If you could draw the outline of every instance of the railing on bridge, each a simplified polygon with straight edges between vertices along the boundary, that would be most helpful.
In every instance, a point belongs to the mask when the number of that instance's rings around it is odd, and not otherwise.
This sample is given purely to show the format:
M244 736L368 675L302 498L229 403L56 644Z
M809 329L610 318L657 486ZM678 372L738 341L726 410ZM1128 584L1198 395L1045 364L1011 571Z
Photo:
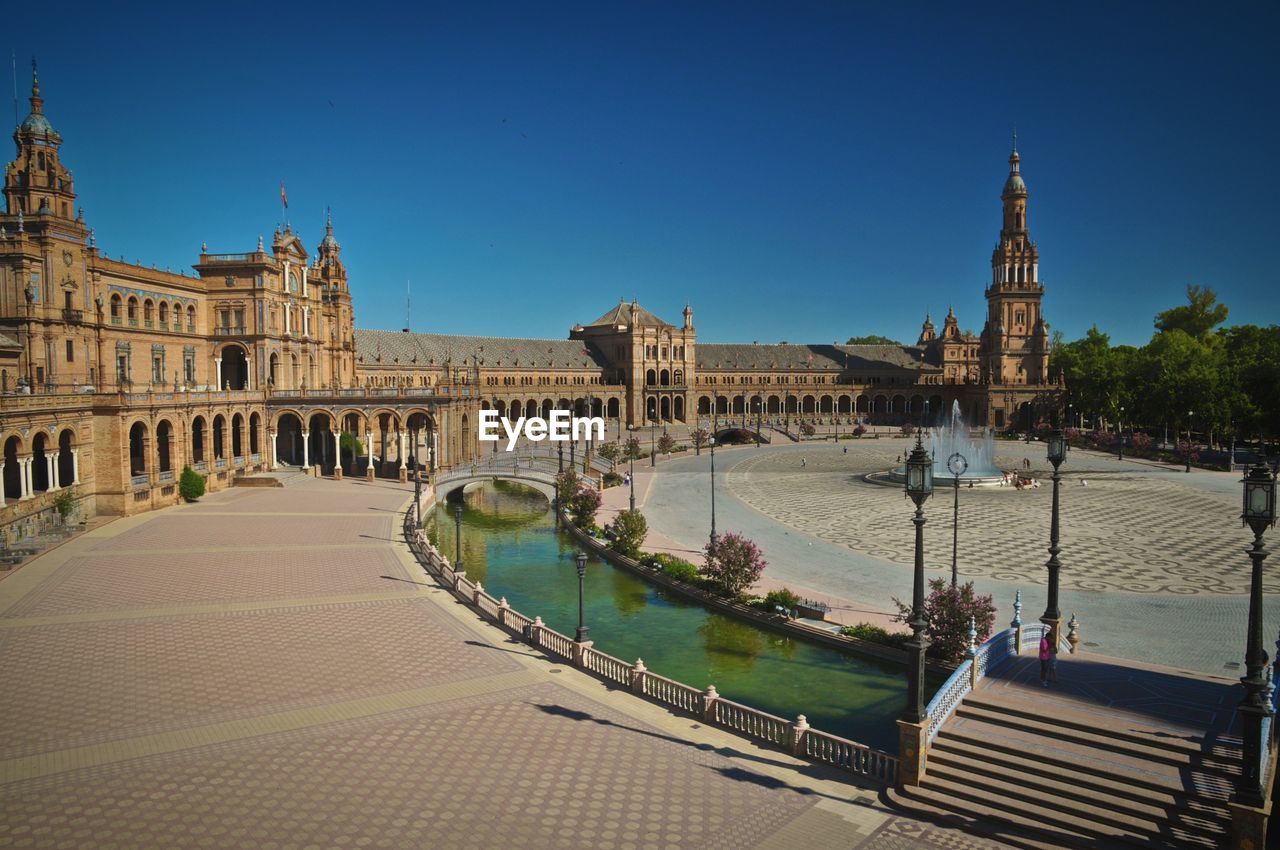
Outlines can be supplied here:
M642 696L708 723L788 752L799 758L826 764L885 785L896 784L899 760L894 756L853 741L810 728L802 714L794 722L720 697L713 685L704 691L649 671L639 658L633 665L595 649L590 642L579 643L545 625L539 617L530 618L511 608L505 598L496 600L477 583L472 583L433 547L422 530L416 527L413 508L405 515L404 532L411 548L426 572L486 618L550 655Z

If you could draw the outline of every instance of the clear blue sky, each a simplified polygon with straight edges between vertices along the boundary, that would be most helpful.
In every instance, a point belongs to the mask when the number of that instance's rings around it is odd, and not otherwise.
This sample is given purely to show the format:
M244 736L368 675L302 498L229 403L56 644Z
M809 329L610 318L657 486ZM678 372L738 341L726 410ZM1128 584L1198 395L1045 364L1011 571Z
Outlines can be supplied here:
M362 327L401 328L406 278L413 281L414 330L558 337L632 295L672 323L690 299L701 340L827 342L874 332L914 342L926 308L937 318L953 303L963 325L980 331L1012 124L1017 126L1050 324L1073 340L1095 321L1119 342L1144 343L1155 311L1181 302L1186 283L1210 285L1232 309L1231 322L1280 322L1276 267L1280 186L1276 3L924 4L449 3L417 9L379 3L89 5L62 2L54 21L39 3L8 8L4 28L18 57L20 109L25 116L30 54L38 55L47 113L60 133L86 215L107 254L188 268L206 240L212 251L248 251L280 221L278 183L286 181L292 224L314 248L331 204Z

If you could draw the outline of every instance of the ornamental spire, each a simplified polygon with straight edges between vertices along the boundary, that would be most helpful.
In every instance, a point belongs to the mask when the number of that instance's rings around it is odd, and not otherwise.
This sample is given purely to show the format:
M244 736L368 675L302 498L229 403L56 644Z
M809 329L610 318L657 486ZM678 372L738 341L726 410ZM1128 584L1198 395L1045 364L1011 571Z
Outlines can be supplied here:
M37 61L33 55L31 62L32 68L32 88L30 100L33 114L42 114L42 100L39 87Z

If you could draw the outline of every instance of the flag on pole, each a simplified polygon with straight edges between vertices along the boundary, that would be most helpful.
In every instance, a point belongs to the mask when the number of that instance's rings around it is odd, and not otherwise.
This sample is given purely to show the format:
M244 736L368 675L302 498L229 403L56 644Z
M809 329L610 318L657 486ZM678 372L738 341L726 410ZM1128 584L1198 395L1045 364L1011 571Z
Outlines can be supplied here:
M283 206L287 209L288 205L286 192L284 183L281 180L280 187L280 195Z

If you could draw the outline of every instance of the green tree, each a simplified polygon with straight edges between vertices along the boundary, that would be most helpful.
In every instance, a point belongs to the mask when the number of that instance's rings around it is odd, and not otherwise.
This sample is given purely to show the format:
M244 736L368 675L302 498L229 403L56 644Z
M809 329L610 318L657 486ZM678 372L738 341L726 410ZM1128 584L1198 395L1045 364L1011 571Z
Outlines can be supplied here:
M1192 427L1197 431L1220 431L1231 419L1222 381L1223 369L1222 347L1214 340L1200 341L1179 328L1158 333L1136 355L1136 376L1144 390L1139 397L1141 420L1150 425L1165 424L1181 429Z
M623 451L622 447L619 443L613 442L605 442L598 447L597 452L600 457L610 462L612 470L616 469L617 462L622 455Z
M626 441L622 459L627 460L633 460L641 457L641 451L640 442L637 437L632 436Z
M864 336L855 336L848 339L846 345L901 345L902 343L896 340L880 335L868 335Z
M1163 332L1181 330L1197 340L1205 340L1214 328L1224 322L1228 317L1229 309L1226 305L1217 303L1217 296L1213 289L1189 284L1186 289L1188 304L1168 309L1157 314L1154 323L1158 331Z
M691 438L696 450L696 454L700 454L701 446L706 445L711 435L707 429L699 427L693 433Z
M647 534L647 522L642 514L636 510L629 510L618 513L613 525L615 536L610 545L614 550L627 557L636 558L640 555L642 545Z
M704 558L705 562L701 572L725 595L736 596L759 580L767 566L760 550L751 540L737 533L727 533L705 547Z
M576 494L580 486L580 480L575 470L569 468L557 474L555 478L555 491L558 504L563 508L568 508L573 498Z
M185 465L179 479L179 492L183 499L193 502L204 496L206 487L204 477Z
M676 439L667 433L665 433L657 439L657 451L664 454L670 454L676 448Z
M1280 326L1261 327L1254 325L1241 325L1220 330L1217 335L1221 342L1224 353L1224 382L1234 425L1233 433L1244 436L1255 435L1266 437L1276 435L1276 424L1280 422L1280 394L1275 391L1280 385Z

